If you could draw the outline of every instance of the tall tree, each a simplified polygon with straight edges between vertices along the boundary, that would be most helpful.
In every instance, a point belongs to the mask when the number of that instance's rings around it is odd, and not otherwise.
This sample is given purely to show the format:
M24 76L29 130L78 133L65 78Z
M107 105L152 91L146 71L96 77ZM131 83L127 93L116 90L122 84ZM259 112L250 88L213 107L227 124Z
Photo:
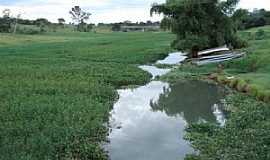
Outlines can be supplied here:
M91 15L91 13L87 12L82 10L80 6L74 6L69 13L70 13L74 22L77 26L77 30L79 30L80 26L85 24L85 22L87 19L88 21Z
M65 23L65 19L63 18L58 18L58 22L61 26L62 25Z
M4 18L10 18L11 16L11 10L9 9L5 9L2 11L3 17Z
M40 32L46 32L46 25L47 27L50 23L47 19L43 18L38 18L40 19L35 20L35 24L40 28Z
M66 22L64 18L58 18L58 24L61 26L63 27L61 28L65 28L65 22Z
M15 17L15 22L14 27L13 34L16 34L18 23L19 18L20 20L21 14L17 14L16 19Z
M235 47L239 47L238 37L236 37L236 28L231 17L239 0L228 0L224 1L216 0L168 0L163 4L153 4L151 11L151 15L155 13L158 14L164 14L165 17L162 22L162 26L172 30L177 36L176 40L172 44L175 48L186 51L190 51L193 57L197 57L198 51L209 47L215 47L226 44L230 44Z
M11 30L12 23L11 14L11 10L9 9L5 9L2 11L3 17L4 18L0 18L0 32L10 32Z

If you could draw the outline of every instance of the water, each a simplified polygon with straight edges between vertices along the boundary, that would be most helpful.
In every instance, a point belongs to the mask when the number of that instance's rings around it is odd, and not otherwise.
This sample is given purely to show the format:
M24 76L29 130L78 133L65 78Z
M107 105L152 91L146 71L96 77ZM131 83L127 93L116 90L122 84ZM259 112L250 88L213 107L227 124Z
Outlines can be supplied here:
M144 66L139 66L140 69L141 67L141 69L146 71L150 73L151 73L151 74L153 78L153 79L159 76L165 75L166 74L170 72L172 70L170 69L161 69L154 66L142 65Z
M187 57L188 56L184 56L181 52L177 52L169 54L169 56L163 60L161 60L157 61L158 64L162 64L173 65L178 64L185 60Z
M111 113L110 123L111 129L109 136L110 143L106 147L109 153L110 159L115 160L179 160L184 159L185 155L194 152L189 143L183 139L185 133L184 129L189 123L202 121L221 122L222 113L218 106L218 104L224 95L221 89L214 85L198 81L180 82L173 85L163 82L154 80L144 86L142 86L135 89L124 89L118 90L119 100L115 103L114 108ZM153 75L153 77L160 76L169 72L171 69L159 69L153 66L141 66L141 68L147 71ZM180 57L178 63L184 58Z

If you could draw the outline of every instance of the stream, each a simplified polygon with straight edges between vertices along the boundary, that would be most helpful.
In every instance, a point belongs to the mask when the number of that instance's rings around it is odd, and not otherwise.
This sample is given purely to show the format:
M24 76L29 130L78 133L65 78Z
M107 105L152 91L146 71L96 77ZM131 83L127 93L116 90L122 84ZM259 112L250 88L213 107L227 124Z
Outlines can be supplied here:
M224 91L219 87L215 85L200 81L179 82L172 85L168 83L154 80L155 77L164 75L172 70L170 69L161 69L150 65L148 66L145 65L138 67L152 74L153 78L152 81L145 85L134 89L122 89L118 90L119 100L114 104L114 108L111 112L110 123L109 143L105 147L109 154L110 160L182 160L186 155L194 152L188 141L184 140L186 126L191 123L202 122L215 122L221 125L225 125L225 117L219 106L221 101L225 95ZM163 60L157 61L160 64L168 64L172 65L181 63L186 58L180 53L173 53Z

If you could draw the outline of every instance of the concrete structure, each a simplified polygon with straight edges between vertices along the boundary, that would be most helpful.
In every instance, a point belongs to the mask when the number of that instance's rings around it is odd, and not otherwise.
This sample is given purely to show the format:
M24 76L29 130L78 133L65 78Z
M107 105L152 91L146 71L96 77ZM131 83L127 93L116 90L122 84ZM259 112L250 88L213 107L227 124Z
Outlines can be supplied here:
M126 32L135 31L139 31L143 32L148 31L158 31L160 30L160 26L121 26L121 31Z

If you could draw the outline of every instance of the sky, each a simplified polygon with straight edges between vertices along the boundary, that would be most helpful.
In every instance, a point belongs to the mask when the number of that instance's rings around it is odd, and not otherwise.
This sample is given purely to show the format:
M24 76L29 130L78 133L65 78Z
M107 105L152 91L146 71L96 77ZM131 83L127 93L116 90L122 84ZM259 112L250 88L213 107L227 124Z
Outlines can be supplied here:
M11 9L14 16L19 13L22 14L22 18L34 19L39 18L46 18L53 22L57 22L57 18L64 18L68 22L72 21L68 12L71 8L76 5L80 5L83 9L89 11L92 15L89 22L92 23L97 23L101 22L104 23L121 22L126 20L130 20L133 22L148 21L146 20L159 21L162 17L157 15L151 18L149 11L152 4L156 2L161 4L167 0L0 0L0 13L7 8ZM252 10L254 8L264 8L270 10L270 0L241 0L239 6L240 8L244 8Z

